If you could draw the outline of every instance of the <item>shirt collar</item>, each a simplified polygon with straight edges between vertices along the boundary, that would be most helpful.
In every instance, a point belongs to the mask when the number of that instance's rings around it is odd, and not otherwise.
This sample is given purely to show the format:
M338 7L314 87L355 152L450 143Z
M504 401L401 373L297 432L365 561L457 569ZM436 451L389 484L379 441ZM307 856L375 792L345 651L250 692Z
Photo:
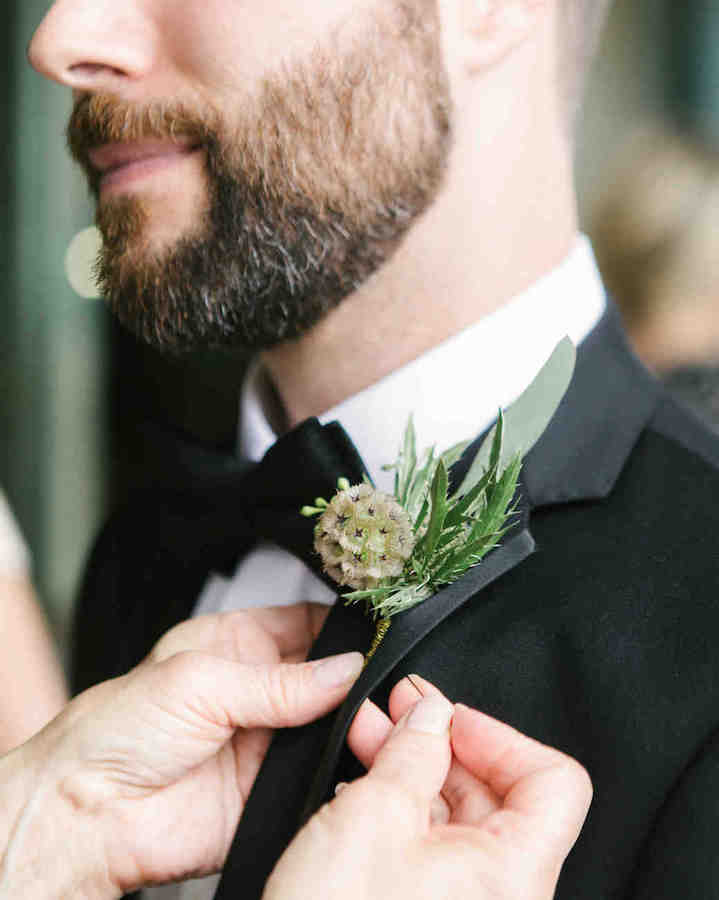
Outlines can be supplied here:
M392 475L382 471L382 466L395 460L409 414L413 414L420 449L435 444L440 452L461 441L473 438L491 423L500 407L506 408L528 385L561 338L568 334L577 345L586 337L600 319L606 307L605 293L589 240L581 235L564 261L508 303L406 365L318 416L322 423L338 420L350 435L378 487L391 491ZM243 385L239 440L240 454L251 459L259 459L278 437L266 419L262 368L254 366Z

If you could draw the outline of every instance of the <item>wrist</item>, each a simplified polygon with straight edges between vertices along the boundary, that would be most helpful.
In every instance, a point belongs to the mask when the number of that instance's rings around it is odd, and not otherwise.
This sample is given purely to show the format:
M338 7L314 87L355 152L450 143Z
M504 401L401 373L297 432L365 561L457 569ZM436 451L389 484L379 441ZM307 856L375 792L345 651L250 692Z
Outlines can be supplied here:
M63 795L61 778L53 773L52 756L50 765L40 765L34 744L43 742L39 736L0 760L0 787L4 804L0 826L0 896L22 896L24 900L51 900L68 897L78 900L111 900L121 895L108 881L102 858L101 841L97 832L93 833L83 812L73 808L71 801Z

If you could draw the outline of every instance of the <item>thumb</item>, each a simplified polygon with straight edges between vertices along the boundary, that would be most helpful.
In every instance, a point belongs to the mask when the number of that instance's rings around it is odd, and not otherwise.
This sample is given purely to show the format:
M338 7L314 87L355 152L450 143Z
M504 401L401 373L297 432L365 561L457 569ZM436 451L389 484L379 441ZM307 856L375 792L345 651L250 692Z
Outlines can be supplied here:
M249 665L197 652L178 653L160 666L179 666L175 679L175 687L179 695L194 708L202 710L204 716L227 725L231 728L286 727L305 724L330 711L343 699L362 670L364 659L361 653L353 652L305 663Z
M157 663L139 665L127 675L95 686L74 699L46 732L46 740L66 746L61 755L75 766L102 763L99 769L122 768L126 781L156 788L171 783L213 756L232 736L237 727L284 727L307 723L329 712L342 701L363 667L363 654L351 653L302 664L250 665L196 651L183 651Z
M429 813L432 802L440 792L448 774L451 760L449 729L454 709L452 704L442 696L433 695L424 697L398 722L377 754L367 777L367 781L387 791L391 791L411 804L419 811L423 823Z

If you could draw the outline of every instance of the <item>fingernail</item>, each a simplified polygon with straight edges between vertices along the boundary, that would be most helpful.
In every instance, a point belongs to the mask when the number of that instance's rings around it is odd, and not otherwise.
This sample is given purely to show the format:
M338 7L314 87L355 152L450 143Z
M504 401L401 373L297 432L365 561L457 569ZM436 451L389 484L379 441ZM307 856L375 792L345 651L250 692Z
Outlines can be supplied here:
M445 698L434 696L427 696L418 702L411 711L407 721L407 726L418 731L437 735L445 733L448 729L453 713L453 707Z
M335 796L337 796L348 786L348 782L340 782L336 785L335 790Z
M362 670L364 663L364 656L357 651L328 658L314 667L314 676L325 689L333 689L355 680Z

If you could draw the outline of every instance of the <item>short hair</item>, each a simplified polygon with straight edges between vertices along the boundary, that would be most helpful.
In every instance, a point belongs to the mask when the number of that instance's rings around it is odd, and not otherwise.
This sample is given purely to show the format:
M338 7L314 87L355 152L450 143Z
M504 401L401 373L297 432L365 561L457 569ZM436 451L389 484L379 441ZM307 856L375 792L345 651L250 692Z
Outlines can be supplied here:
M612 4L612 0L559 0L559 14L560 26L559 45L560 49L559 62L560 89L565 106L569 112L570 121L574 123L581 104L587 76L598 47L603 25Z

